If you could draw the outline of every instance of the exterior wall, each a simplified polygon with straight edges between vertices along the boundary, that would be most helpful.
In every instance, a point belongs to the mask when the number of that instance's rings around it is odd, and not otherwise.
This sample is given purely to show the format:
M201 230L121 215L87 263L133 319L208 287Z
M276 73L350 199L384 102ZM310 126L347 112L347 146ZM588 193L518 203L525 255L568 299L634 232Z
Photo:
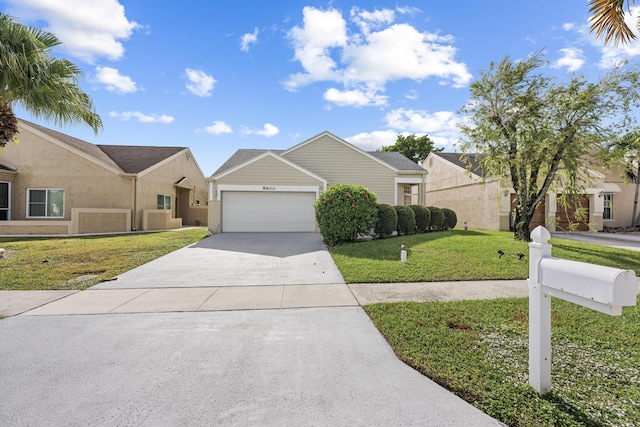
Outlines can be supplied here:
M164 230L182 228L182 222L180 218L172 218L171 214L168 210L146 209L142 213L143 221L142 230L146 231L153 230Z
M398 175L397 173L374 160L367 157L329 136L325 135L288 153L284 157L321 176L327 180L327 185L344 184L362 185L375 193L378 202L393 205L397 204L396 187L395 179ZM422 175L415 174L420 178Z
M0 221L0 235L33 234L71 234L72 225L72 221L61 221L57 220L51 221L38 221L30 220L28 221Z
M208 228L210 232L216 234L221 232L221 201L217 200L209 200L208 211Z
M604 182L615 184L619 187L621 191L611 193L613 196L612 220L603 220L603 226L608 227L626 227L632 225L633 202L635 195L635 183L628 182L624 176L624 165L621 164L617 167L605 170L601 169L599 171L605 175ZM637 210L636 217L640 211L640 203Z
M509 230L509 198L507 192L506 201L504 194L499 193L500 189L499 183L495 181L490 181L483 184L478 176L469 175L464 169L457 167L437 156L432 155L423 163L428 172L426 187L426 205L452 209L456 212L459 226L466 222L469 228L488 230Z
M113 209L109 210L99 209L86 209L72 208L72 228L71 232L74 234L99 233L124 232L129 232L131 229L131 211L127 209Z
M160 194L172 196L172 206L171 217L176 218L178 189L174 185L185 176L194 187L189 193L188 207L195 207L197 198L204 204L207 199L207 192L208 186L203 175L189 150L185 150L167 161L160 163L148 171L141 173L137 180L136 200L137 212L133 225L138 229L143 228L143 215L138 214L147 209L157 210L157 197ZM183 217L183 224L195 225L195 219L189 217L189 209Z
M18 144L9 143L0 154L0 162L5 162L17 168L18 173L12 176L11 197L11 220L48 221L71 221L71 208L131 209L131 179L119 176L118 174L52 143L21 127ZM27 218L27 188L64 189L64 218L46 219L39 218L31 220Z
M194 206L189 208L189 217L193 223L188 225L204 226L208 225L208 209L206 205L204 205L206 199L202 199L203 206Z

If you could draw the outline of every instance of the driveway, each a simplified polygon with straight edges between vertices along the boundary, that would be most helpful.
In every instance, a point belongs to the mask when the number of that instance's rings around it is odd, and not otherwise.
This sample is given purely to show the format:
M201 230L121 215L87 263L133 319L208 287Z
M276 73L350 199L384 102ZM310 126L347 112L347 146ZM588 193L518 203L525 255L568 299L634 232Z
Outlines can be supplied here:
M115 280L98 284L90 289L205 287L268 286L320 284L344 284L344 280L322 241L321 235L316 233L223 233L211 236L189 246L173 252L120 275Z
M108 426L134 425L149 426L203 425L246 426L353 426L430 425L489 426L501 424L399 361L360 307L331 308L190 313L161 313L59 316L17 316L0 321L0 374L3 396L0 400L0 418L2 425L25 426L93 425Z

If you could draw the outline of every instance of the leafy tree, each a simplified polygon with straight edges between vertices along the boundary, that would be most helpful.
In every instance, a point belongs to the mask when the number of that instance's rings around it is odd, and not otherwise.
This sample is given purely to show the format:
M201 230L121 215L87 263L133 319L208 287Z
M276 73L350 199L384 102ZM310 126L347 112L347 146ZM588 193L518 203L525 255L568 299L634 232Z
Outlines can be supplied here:
M638 175L638 167L640 164L640 127L637 127L609 145L609 155L615 160L621 159L626 161L627 165L626 172L626 177L628 181L635 183L635 191L633 205L631 226L635 226L640 220L640 215L638 212L638 201L640 190L640 179Z
M92 101L78 86L78 78L81 74L80 69L66 59L55 59L49 51L62 43L53 34L32 27L28 27L14 21L7 15L0 13L0 147L4 147L8 141L14 140L17 133L17 120L12 106L20 105L37 117L51 119L57 124L63 124L84 122L97 132L102 128L102 123L94 108Z
M636 38L632 30L625 22L625 3L627 4L627 8L630 9L630 5L635 3L635 0L590 0L589 5L590 7L589 12L593 14L590 19L591 23L591 32L596 32L596 36L600 37L604 35L606 44L613 39L615 47L621 44L627 44ZM638 17L637 28L640 29L640 17Z
M381 147L379 151L386 152L399 152L416 163L422 162L432 151L435 152L443 151L443 148L435 148L434 142L426 135L418 137L414 134L404 136L399 134L394 145Z
M463 142L462 150L480 152L480 167L486 176L498 177L510 182L516 194L515 237L520 240L530 241L529 225L536 207L553 185L562 185L564 195L577 195L582 191L581 182L589 181L584 166L588 161L589 152L603 145L631 121L630 111L638 102L639 75L636 71L617 69L603 77L597 83L589 83L581 76L574 76L567 83L559 84L551 77L544 76L539 70L545 63L540 52L525 60L512 62L508 56L498 63L491 63L489 70L481 72L480 78L470 85L470 102L460 110L468 115L469 121L460 128L467 140Z

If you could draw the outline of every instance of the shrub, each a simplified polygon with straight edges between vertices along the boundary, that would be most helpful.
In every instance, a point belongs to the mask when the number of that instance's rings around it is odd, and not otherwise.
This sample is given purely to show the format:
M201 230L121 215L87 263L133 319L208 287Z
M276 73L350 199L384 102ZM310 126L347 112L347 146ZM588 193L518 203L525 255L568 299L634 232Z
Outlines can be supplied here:
M375 231L376 235L383 237L391 235L397 228L398 218L396 211L393 206L386 204L378 204L377 207L378 207L377 220L374 231Z
M444 216L444 226L448 229L452 229L456 226L457 222L457 217L456 213L452 210L447 208L441 208L442 212Z
M428 208L431 214L430 228L435 231L441 230L444 225L444 215L441 209L433 206L429 206Z
M416 223L416 229L418 233L422 233L427 231L429 227L430 223L431 215L429 209L424 206L418 205L411 205L410 208L414 211Z
M416 229L416 223L415 214L413 210L407 206L395 206L396 213L398 218L397 225L397 230L399 235L401 234L405 235L410 234L414 234Z
M321 233L326 244L332 245L356 240L359 235L369 233L376 223L377 217L376 195L367 189L356 185L339 184L333 186L321 193L315 204L315 216Z

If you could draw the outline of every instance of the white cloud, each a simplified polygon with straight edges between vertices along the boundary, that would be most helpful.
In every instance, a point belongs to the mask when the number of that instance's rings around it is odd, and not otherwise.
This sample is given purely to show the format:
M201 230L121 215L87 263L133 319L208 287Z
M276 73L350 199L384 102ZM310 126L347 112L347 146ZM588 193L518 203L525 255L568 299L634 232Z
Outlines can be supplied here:
M456 87L466 86L472 78L465 63L454 60L457 50L452 46L453 40L451 36L419 31L411 25L393 22L396 16L394 10L384 9L371 12L353 8L350 14L356 28L349 28L340 11L332 8L323 10L308 6L303 9L303 24L292 28L288 34L295 52L294 57L305 71L290 75L284 84L287 89L295 90L318 81L329 81L345 85L342 94L356 94L354 88L364 87L368 90L382 91L389 81L407 79L418 81L431 77L436 77ZM335 96L336 100L342 102L345 96ZM329 95L338 95L338 92L332 91ZM375 100L375 93L368 98ZM367 105L380 105L374 102Z
M112 60L118 60L123 56L125 49L120 41L129 39L134 30L141 28L139 24L128 19L125 14L125 7L115 0L10 0L16 12L23 20L36 20L48 22L46 29L54 34L64 43L63 47L69 54L92 64L96 58L102 57Z
M215 85L216 81L212 76L208 75L201 70L197 70L189 68L188 67L185 71L187 78L189 82L186 86L189 91L193 94L197 96L206 97L210 96L213 89Z
M111 111L108 116L112 117L119 118L125 121L132 119L137 119L141 123L162 123L166 124L170 123L174 121L174 117L162 114L163 115L152 114L148 115L140 112L122 112L122 113Z
M388 126L401 132L419 135L427 134L434 143L438 146L451 147L455 147L460 137L460 132L458 126L461 120L454 112L448 111L439 111L432 114L421 110L411 110L401 108L392 111L387 114L385 118Z
M232 129L228 124L223 121L215 121L214 120L213 125L205 127L204 129L206 133L217 135L232 133Z
M377 94L377 91L373 90L349 90L341 91L335 88L329 88L324 94L324 99L339 106L353 106L357 107L368 106L382 106L387 104L388 97Z
M243 129L243 133L248 135L252 134L259 135L267 137L271 137L276 135L279 133L279 129L275 126L269 123L266 123L263 128L264 129L258 130Z
M136 84L129 76L121 75L117 69L109 67L96 67L96 81L106 86L107 90L123 94L136 92L137 90Z
M575 24L573 23L566 23L562 25L562 27L565 31L569 31L573 29L575 26Z
M367 133L360 133L344 139L353 144L366 151L374 151L379 149L383 146L389 146L396 143L398 132L391 130L387 130L383 131L375 131Z
M256 43L259 32L259 30L256 26L253 33L247 33L242 36L241 41L241 50L247 52L249 51L249 46Z
M566 67L568 72L574 72L580 69L584 65L585 61L582 50L578 48L573 48L572 47L560 49L559 51L563 56L551 66L554 68Z

